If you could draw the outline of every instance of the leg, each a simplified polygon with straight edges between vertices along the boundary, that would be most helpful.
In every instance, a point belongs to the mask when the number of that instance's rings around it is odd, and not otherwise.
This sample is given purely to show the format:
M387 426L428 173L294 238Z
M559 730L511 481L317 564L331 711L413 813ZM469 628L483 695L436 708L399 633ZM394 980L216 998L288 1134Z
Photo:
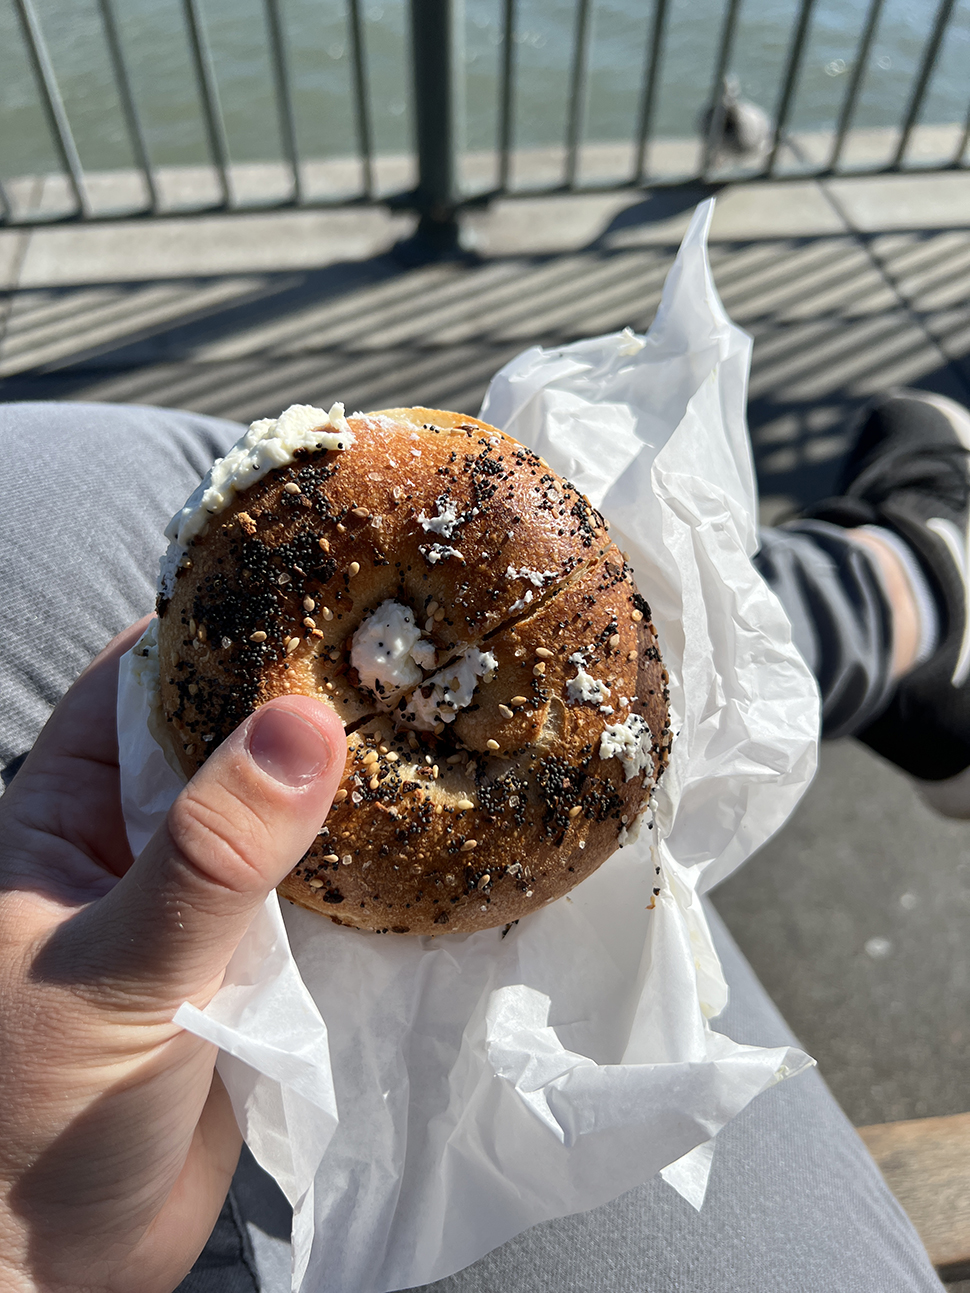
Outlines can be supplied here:
M242 429L236 424L186 413L138 407L38 403L0 405L0 525L0 581L4 590L0 611L4 703L0 713L0 767L24 756L56 702L90 660L122 628L153 609L158 560L164 548L163 529L214 458L236 441Z
M658 1177L600 1209L536 1226L454 1276L425 1287L428 1293L597 1293L607 1289L622 1293L764 1293L775 1288L797 1293L837 1290L842 1293L936 1293L943 1289L912 1226L888 1190L872 1160L815 1069L790 1080L759 1097L718 1135L707 1199L699 1215ZM731 992L730 1003L717 1025L736 1040L765 1045L794 1044L794 1038L715 913L707 909Z
M0 404L0 585L5 591L0 603L0 761L6 783L12 777L54 705L89 661L117 632L153 608L158 561L164 549L163 529L212 461L236 441L243 429L235 423L152 407L51 404ZM250 1239L270 1235L289 1234L287 1204L273 1181L244 1153L239 1185L233 1187L208 1246L182 1287L184 1293L256 1293L259 1286ZM258 1229L248 1229L242 1217L254 1220Z
M822 701L822 732L827 738L853 734L863 729L883 711L892 693L893 616L880 573L869 551L851 540L844 529L824 522L806 520L782 529L766 529L761 532L762 547L754 559L757 568L782 602L791 622L794 641L819 684Z
M921 392L898 391L875 402L861 424L843 472L838 495L813 507L806 518L782 529L763 531L763 547L755 561L789 613L795 640L819 680L823 702L823 736L854 735L912 776L924 798L940 811L955 817L970 817L970 472L970 413L954 401Z

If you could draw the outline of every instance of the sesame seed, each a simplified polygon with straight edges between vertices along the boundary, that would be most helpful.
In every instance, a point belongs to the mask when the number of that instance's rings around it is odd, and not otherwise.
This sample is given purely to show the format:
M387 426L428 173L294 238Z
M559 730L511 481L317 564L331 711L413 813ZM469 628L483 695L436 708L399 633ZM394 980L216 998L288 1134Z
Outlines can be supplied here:
M477 846L478 842L474 839L469 839L464 842L461 847L461 852L469 852L474 850Z
M370 512L366 508L360 507L356 507L352 509L351 508L352 514L360 518L366 518L370 516Z
M316 629L316 621L308 616L303 619L303 625L311 630Z
M582 810L580 805L575 805L569 809L569 817L573 818L579 814Z
M347 866L352 865L352 855L346 854L341 857L341 861L342 865Z
M433 599L427 606L427 614L432 617L439 607L439 603Z
M544 662L540 662L533 666L533 676L540 677L545 673L546 666Z
M482 890L490 884L491 878L489 873L484 873L480 879L477 886L479 890Z
M432 776L436 781L439 777L439 764L434 764L432 768Z
M535 654L539 659L547 660L553 658L554 652L547 648L541 647L536 649Z
M459 753L447 757L446 762L450 765L458 763L462 761L462 755Z
M374 775L370 780L368 784L371 791L377 790L380 783L380 779L378 775Z
M444 619L445 613L444 608L439 607L434 613L434 621L439 622Z
M291 654L296 650L300 643L300 639L295 636L291 636L286 640L285 647L287 654Z
M528 698L524 696L515 696L511 698L511 705L516 706L526 705Z
M377 752L371 749L366 752L362 761L365 766L377 762L379 756Z
M330 542L325 538L322 537L318 539L318 545L324 553L329 553L330 549Z
M320 608L320 617L325 621L329 622L333 617L333 612L326 606Z
M472 809L474 806L473 802L467 799L461 799L456 803L456 808L463 811Z
M303 598L303 607L308 613L312 613L315 609L315 602L313 598L308 595Z
M424 628L425 632L429 632L433 630L434 626L434 620L433 616L427 619L425 623Z
M328 854L323 857L323 861L330 863L334 863L339 860L338 855L334 854Z
M338 522L336 525L337 532L342 534L346 532L346 526Z
M318 638L323 638L324 636L323 632L317 628L314 627L311 632L311 635Z
M490 738L486 743L488 748L491 750L498 750L500 747L499 742L495 741L496 740Z
M379 753L386 755L388 752L389 747L385 744L379 744L378 749Z
M637 654L638 654L636 650L631 650L627 656L627 661L633 661L637 658Z
M194 618L190 618L188 628L188 630L190 637L195 637L197 632L198 626L196 621Z
M345 801L348 796L348 791L345 789L338 789L333 800L334 804L339 804Z
M198 631L198 638L200 642L205 642L207 638L207 630L204 625L200 625Z
M434 724L432 729L435 735L440 735L445 731L445 726L443 722L439 721Z
M610 637L609 642L609 646L613 649L619 646L620 642L620 637L619 633L615 633Z
M323 887L324 881L318 878L313 878L308 883L310 888L315 889L319 889Z
M638 610L634 610L631 614L631 620L637 623L641 622L643 618L642 612Z
M418 750L419 746L418 740L413 733L409 733L408 738L409 747L414 751Z
M267 639L267 635L265 631L259 630L254 632L249 636L249 640L253 642L259 643L263 642Z
M388 762L397 762L399 759L399 755L394 752L389 752L386 756Z
M284 490L291 495L299 495L301 492L300 486L294 482L287 482L284 486Z
M329 680L325 682L325 689L330 692L334 691L334 684Z
M348 574L351 578L355 576L360 572L360 567L359 563L355 561L356 562L351 562L348 568Z
M514 716L513 710L508 706L504 704L499 704L498 709L501 715L505 718L509 719Z

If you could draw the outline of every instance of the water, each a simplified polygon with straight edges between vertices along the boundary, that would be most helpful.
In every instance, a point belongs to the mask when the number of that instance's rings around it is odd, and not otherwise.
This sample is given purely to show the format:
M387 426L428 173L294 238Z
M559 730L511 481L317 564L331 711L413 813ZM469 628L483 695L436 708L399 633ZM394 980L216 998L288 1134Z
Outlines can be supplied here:
M208 159L180 0L116 0L120 28L152 159L157 166L195 164ZM96 0L35 0L84 164L89 170L125 169L134 163L115 92ZM283 0L300 151L305 158L350 155L355 150L346 13L338 0ZM271 160L282 156L262 0L202 0L234 162ZM559 144L564 136L575 9L571 0L519 0L515 36L516 81L515 142L520 148ZM593 0L591 54L584 139L621 142L633 136L654 0ZM671 0L655 125L657 137L691 136L708 96L725 0ZM934 0L887 0L864 75L855 124L880 128L900 121L937 6ZM795 130L822 130L834 126L867 7L864 0L818 0L791 118ZM11 0L0 0L0 175L7 177L59 169L32 80ZM405 0L362 0L375 151L403 153L411 142ZM466 0L459 25L464 49L460 62L466 147L486 150L495 145L502 8L499 0ZM743 94L773 112L797 6L794 0L742 0L732 71L739 77ZM970 93L970 0L957 1L921 117L925 123L965 121Z

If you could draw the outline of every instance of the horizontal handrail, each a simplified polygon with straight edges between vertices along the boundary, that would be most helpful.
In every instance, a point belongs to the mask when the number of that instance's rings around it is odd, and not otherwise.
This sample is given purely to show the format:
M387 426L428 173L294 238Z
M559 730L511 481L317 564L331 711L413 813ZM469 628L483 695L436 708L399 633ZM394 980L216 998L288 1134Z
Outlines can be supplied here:
M741 182L968 169L970 138L970 84L954 130L956 145L950 156L922 165L914 155L924 112L957 10L955 0L936 0L908 85L902 88L895 136L877 165L844 164L857 124L867 73L886 12L885 0L867 0L828 144L806 153L791 126L811 45L818 0L793 0L791 24L773 102L767 110L741 101L735 75L741 7L739 0L722 0L706 109L696 123L693 155L674 174L658 171L657 156L671 151L656 129L672 19L669 0L643 4L639 75L628 124L629 166L611 179L583 179L584 162L600 145L585 138L598 13L589 0L575 0L571 23L562 33L563 84L567 87L561 127L562 163L559 176L540 182L527 174L530 151L519 144L527 72L519 49L523 8L514 0L501 0L494 75L495 137L493 178L470 192L461 187L461 33L453 0L408 0L408 25L399 56L412 66L406 111L414 135L410 153L417 176L414 186L383 187L375 124L381 89L368 56L373 43L363 0L344 0L352 159L360 181L345 192L311 190L309 177L318 161L301 148L301 118L294 74L293 36L282 0L263 0L268 77L265 89L278 133L284 190L255 203L241 198L212 35L207 29L202 0L179 0L198 117L216 197L184 208L165 203L166 170L152 158L152 135L140 97L144 90L130 44L122 41L125 0L97 0L106 62L115 94L105 109L105 132L127 140L145 201L122 207L95 202L92 194L107 189L86 167L43 21L44 0L4 0L18 24L36 97L58 165L54 183L24 185L6 173L0 181L0 226L174 218L293 209L323 209L379 202L419 212L426 233L438 224L453 230L462 209L498 198ZM29 188L47 196L33 206L21 195Z

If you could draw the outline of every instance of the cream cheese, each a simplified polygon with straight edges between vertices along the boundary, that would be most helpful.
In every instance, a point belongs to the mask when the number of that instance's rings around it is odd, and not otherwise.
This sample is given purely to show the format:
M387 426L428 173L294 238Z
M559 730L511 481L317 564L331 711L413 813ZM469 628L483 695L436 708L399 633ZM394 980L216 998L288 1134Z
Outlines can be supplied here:
M620 759L627 782L651 763L653 739L649 726L643 718L635 714L630 714L624 723L607 726L601 736L599 757L604 760L615 757Z
M459 550L443 544L436 543L428 546L419 546L419 550L429 565L434 565L441 561L453 557L464 564L465 558Z
M335 402L328 412L310 405L291 405L276 419L264 419L253 422L245 434L224 457L216 460L181 510L175 514L164 533L171 542L160 566L159 592L164 599L172 595L176 574L192 541L203 533L211 518L223 511L237 494L263 478L269 471L292 462L299 449L340 450L351 447L355 438L344 415L344 405Z
M404 722L421 730L432 730L438 722L452 723L460 710L467 707L471 702L480 679L489 681L497 668L495 655L472 648L431 678L410 697L405 708ZM424 694L430 686L430 694Z
M435 648L432 642L422 638L411 650L411 658L424 670L430 670L434 668L437 661Z
M578 664L576 677L567 681L566 686L567 697L570 704L577 704L584 703L601 706L611 695L610 689L606 684L587 673L580 663ZM575 658L571 657L572 662L576 663ZM612 713L612 708L606 711Z
M437 516L429 517L423 512L419 513L417 519L426 532L439 535L447 539L451 538L461 521L453 506L444 499L439 499L436 504Z
M435 652L433 644L423 639L412 610L389 598L364 619L353 636L350 656L351 664L358 674L361 683L378 697L387 709L391 709L402 691L419 683L423 677L421 664L430 658L433 666Z
M509 579L526 579L536 587L541 587L549 581L557 577L557 571L540 571L523 567L517 571L513 566L509 565L505 576Z

